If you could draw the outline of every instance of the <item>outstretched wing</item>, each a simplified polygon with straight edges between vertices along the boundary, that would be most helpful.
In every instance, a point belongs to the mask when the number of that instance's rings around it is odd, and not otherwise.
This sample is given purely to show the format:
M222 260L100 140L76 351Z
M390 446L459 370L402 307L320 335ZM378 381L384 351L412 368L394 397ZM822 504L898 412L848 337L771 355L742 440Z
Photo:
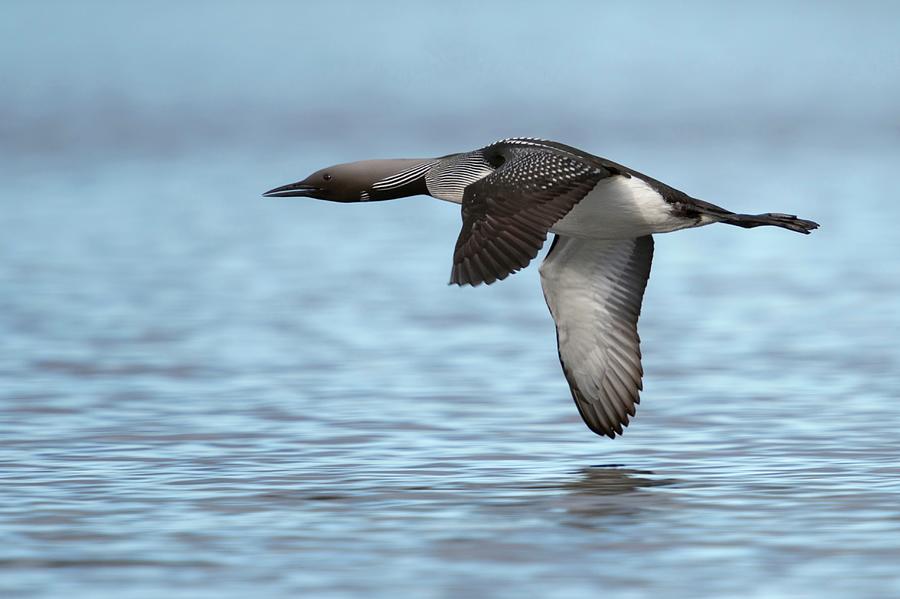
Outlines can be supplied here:
M578 410L588 427L596 433L614 438L629 422L629 416L634 416L642 384L641 356L637 326L643 295L650 272L653 250L652 236L630 239L608 240L580 239L556 236L552 248L540 268L541 280L546 301L556 324L560 360Z
M475 285L501 280L528 265L538 253L551 227L563 217L603 179L612 174L609 170L552 148L528 148L492 149L504 162L492 173L466 187L462 202L463 225L454 252L451 283Z

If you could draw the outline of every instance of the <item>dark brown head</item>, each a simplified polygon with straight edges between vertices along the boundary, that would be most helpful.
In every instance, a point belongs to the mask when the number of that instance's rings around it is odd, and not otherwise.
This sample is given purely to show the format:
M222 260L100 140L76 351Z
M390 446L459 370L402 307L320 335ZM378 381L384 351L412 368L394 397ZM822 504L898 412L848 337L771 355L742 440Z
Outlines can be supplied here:
M337 202L354 202L384 200L428 193L424 178L433 161L426 159L385 159L361 161L335 165L315 172L301 181L273 189L263 194L267 197L308 197Z

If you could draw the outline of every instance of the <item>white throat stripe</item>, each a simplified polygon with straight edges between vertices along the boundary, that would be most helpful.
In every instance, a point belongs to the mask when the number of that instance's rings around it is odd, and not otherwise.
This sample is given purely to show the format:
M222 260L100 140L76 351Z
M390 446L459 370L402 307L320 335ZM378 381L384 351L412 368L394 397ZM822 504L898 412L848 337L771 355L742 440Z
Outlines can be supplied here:
M428 171L437 161L430 161L417 164L394 175L392 175L373 184L372 189L392 189L400 187L420 177Z

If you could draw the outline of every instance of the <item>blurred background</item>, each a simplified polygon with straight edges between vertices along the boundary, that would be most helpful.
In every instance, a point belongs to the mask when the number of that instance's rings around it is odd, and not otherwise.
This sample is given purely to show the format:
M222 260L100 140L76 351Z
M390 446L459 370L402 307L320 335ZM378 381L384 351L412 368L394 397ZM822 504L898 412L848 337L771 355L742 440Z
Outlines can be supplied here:
M613 596L882 597L900 594L900 348L900 249L897 169L900 158L900 6L892 2L640 2L481 3L5 1L0 9L0 590L3 597L274 597L278 596L561 597ZM447 287L459 208L427 198L353 206L259 195L333 163L367 158L434 156L474 149L508 135L557 139L638 169L693 195L741 212L787 212L822 223L813 236L719 226L658 237L641 324L646 385L637 417L620 440L597 438L580 421L557 362L553 328L534 267L486 289Z

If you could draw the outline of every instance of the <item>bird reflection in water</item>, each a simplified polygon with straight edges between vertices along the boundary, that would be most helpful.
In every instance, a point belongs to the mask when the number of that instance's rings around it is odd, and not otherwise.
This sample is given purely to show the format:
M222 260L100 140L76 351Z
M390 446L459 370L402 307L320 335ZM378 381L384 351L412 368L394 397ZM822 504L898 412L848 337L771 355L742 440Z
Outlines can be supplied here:
M633 518L648 509L662 507L670 501L667 494L653 493L651 488L675 484L675 480L662 478L651 472L615 466L590 466L575 471L569 479L554 485L541 485L536 488L554 489L559 492L547 498L550 510L563 516L563 524L584 528L602 528L621 518Z

